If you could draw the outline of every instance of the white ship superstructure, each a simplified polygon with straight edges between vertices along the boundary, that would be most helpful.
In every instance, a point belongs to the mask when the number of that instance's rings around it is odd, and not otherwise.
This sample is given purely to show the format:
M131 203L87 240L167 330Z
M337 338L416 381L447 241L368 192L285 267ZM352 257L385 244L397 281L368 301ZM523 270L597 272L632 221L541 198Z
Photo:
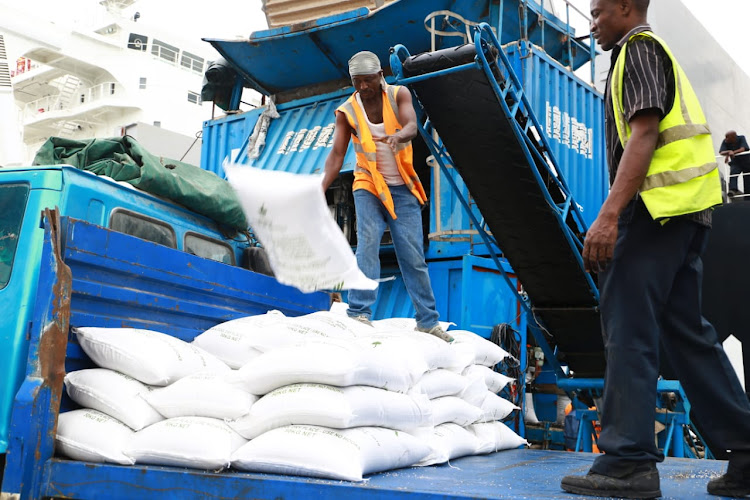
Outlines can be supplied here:
M29 164L38 148L49 136L74 138L109 137L131 134L153 153L179 159L186 154L185 160L198 165L200 157L200 141L195 141L204 120L211 117L211 104L202 105L200 94L203 74L210 61L218 56L209 45L201 41L199 33L177 34L180 26L162 27L139 18L132 7L135 0L105 0L98 4L92 0L91 7L80 13L72 23L46 21L41 13L37 18L14 7L0 5L0 34L4 39L10 68L11 82L24 144L22 162Z

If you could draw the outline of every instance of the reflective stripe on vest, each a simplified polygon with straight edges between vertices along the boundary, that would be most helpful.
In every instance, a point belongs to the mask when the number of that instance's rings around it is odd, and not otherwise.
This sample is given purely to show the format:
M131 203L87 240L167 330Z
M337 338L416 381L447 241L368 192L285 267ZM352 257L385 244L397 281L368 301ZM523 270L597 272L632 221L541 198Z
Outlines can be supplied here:
M365 189L378 197L384 204L390 215L396 220L396 216L392 196L383 176L377 169L376 154L376 147L366 120L365 112L358 103L354 94L335 111L343 113L354 131L352 142L357 159L357 165L354 171L354 180L353 189ZM419 201L423 204L427 199L424 189L413 167L413 152L411 142L397 144L395 156L399 172L406 186ZM386 86L383 98L383 118L386 134L391 135L402 128L398 120L398 109L397 96L400 86Z
M660 120L657 144L645 180L638 191L653 219L667 219L671 217L696 212L722 203L718 166L715 160L710 132L698 100L684 72L663 40L648 31L633 35L620 51L611 76L611 93L615 121L619 138L624 149L628 145L632 132L624 114L623 95L624 70L628 45L638 37L651 38L660 44L672 62L675 80L675 99L669 113Z

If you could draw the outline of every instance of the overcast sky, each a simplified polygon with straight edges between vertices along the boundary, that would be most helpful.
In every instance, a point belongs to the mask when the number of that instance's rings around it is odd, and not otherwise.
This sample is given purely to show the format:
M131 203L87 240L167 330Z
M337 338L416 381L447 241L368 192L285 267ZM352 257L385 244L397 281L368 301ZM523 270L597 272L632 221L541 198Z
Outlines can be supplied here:
M748 39L748 20L750 20L750 0L681 0L683 3L725 49L745 72L750 74L750 55ZM589 12L590 0L568 0L574 5L585 13ZM558 3L562 3L562 0L553 0ZM661 0L652 0L653 3ZM580 25L576 29L582 29Z

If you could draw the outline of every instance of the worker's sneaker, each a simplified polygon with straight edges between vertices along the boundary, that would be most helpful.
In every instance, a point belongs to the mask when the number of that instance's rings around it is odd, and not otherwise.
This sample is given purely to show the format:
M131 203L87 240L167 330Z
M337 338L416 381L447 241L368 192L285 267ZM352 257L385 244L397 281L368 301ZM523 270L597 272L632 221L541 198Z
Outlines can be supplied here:
M355 316L350 316L350 318L362 323L371 327L374 327L373 323L370 320L367 316L363 315L359 315Z
M707 488L708 494L726 497L734 497L741 498L750 495L750 474L742 472L738 467L733 467L731 460L727 472L723 475L708 482Z
M622 478L607 476L591 472L584 476L565 476L561 482L562 489L568 492L576 494L603 497L631 498L644 499L661 497L659 474L655 465L650 463L638 467L634 472Z
M454 338L443 330L439 324L431 328L422 328L417 325L416 330L422 332L430 334L439 338L449 343L453 342Z

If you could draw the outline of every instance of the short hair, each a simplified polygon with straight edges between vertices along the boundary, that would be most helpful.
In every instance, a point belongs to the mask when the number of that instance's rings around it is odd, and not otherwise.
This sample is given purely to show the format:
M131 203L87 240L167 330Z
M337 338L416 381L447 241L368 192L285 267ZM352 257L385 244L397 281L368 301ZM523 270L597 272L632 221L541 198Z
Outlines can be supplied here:
M641 12L647 12L648 8L649 8L650 0L632 0L633 5Z

